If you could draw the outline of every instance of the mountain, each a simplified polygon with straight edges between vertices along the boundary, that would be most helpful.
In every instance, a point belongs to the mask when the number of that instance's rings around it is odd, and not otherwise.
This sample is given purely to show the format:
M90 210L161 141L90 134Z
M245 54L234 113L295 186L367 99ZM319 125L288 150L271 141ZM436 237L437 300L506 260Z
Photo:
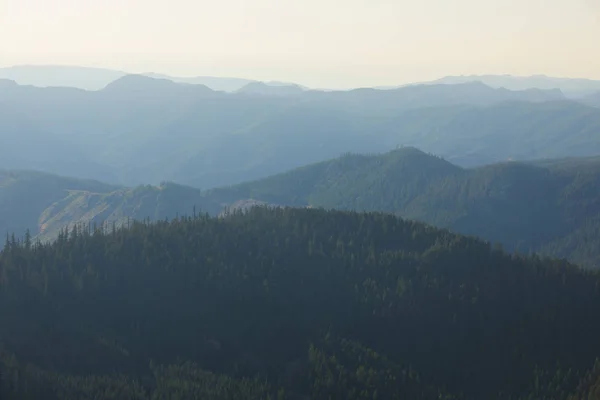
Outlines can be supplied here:
M461 168L439 157L426 154L414 148L407 147L379 155L346 155L339 158L307 166L265 179L217 189L202 190L170 183L125 188L96 184L90 188L88 181L36 174L37 180L22 172L4 172L3 176L13 176L0 189L0 208L5 210L7 221L0 220L0 232L16 232L21 237L28 228L32 236L45 240L54 238L66 225L115 223L118 227L134 219L155 221L190 213L194 210L212 215L226 214L258 205L286 206L349 210L387 212L500 244L508 250L526 253L535 252L568 259L586 267L600 268L600 185L600 158L538 161L530 164L511 162L470 169ZM18 199L31 198L34 192L36 201L22 202Z
M290 82L276 81L271 80L263 82L269 86L294 86L299 88L305 91L307 90L311 90L311 89L305 86ZM321 89L320 90L326 91L329 89Z
M8 237L0 256L0 342L0 394L4 400L55 399L242 399L363 399L466 400L491 399L588 400L597 392L600 324L600 275L559 261L508 255L480 241L383 214L363 214L302 209L260 208L219 218L197 215L154 224L134 222L129 228L89 230L84 226L60 233L56 242L43 244Z
M512 91L502 88L492 88L480 82L467 82L457 85L448 85L444 84L432 85L425 84L408 86L396 89L382 90L370 88L364 88L347 91L310 91L305 95L316 101L338 104L353 111L372 112L378 110L387 112L394 111L446 106L467 105L482 107L497 105L506 102L552 102L565 100L564 95L558 90L544 90L532 89L521 91Z
M197 84L195 85L183 83L177 83L167 79L160 79L152 78L142 75L130 74L122 77L107 85L102 91L102 95L109 96L131 96L143 101L146 97L156 97L162 102L169 100L181 100L180 97L187 96L199 96L216 94L213 90L206 86Z
M593 107L600 108L600 91L597 92L589 95L580 99L580 103L581 101L582 103Z
M130 73L122 71L109 69L87 67L50 65L23 65L0 68L0 79L12 80L21 85L29 85L39 87L68 87L94 91L101 90L112 82ZM246 85L256 81L242 78L201 76L195 77L179 77L149 72L142 75L158 79L163 79L178 83L183 83L206 86L216 91L234 92ZM269 82L270 86L289 85L294 85L289 83Z
M21 85L30 85L38 87L69 87L90 90L100 90L113 81L127 74L125 72L116 70L88 67L39 65L41 66L28 65L9 67L0 68L0 79L12 80Z
M241 78L221 77L209 77L205 76L191 77L177 77L163 74L153 73L144 73L143 75L153 78L160 79L166 79L178 83L184 83L197 85L197 84L206 86L216 91L235 92L246 85L256 81Z
M600 80L549 77L544 75L524 76L498 75L470 75L468 76L449 76L436 80L430 82L430 84L460 84L477 81L495 88L505 88L511 90L520 91L530 89L540 89L544 90L559 89L569 98L579 98L600 90Z
M424 109L403 113L389 123L391 127L395 126L403 133L402 144L418 147L442 156L462 166L475 166L512 160L528 160L546 158L559 158L568 156L587 157L600 154L600 149L592 138L600 131L600 116L596 109L573 102L561 102L529 103L505 103L483 109L475 107L433 108Z
M295 96L262 95L216 92L203 85L180 84L137 75L127 75L95 92L71 88L42 88L2 83L7 89L0 91L0 112L3 116L0 138L1 169L34 169L56 174L95 179L121 185L157 184L165 180L205 188L227 185L265 177L297 167L335 157L346 152L381 152L390 150L401 144L412 145L443 156L462 165L479 165L502 160L594 155L599 153L600 139L594 134L600 125L600 117L595 109L574 102L560 101L560 92L513 92L502 89L492 89L481 84L421 86L388 91L367 89L344 92L305 91ZM273 90L287 90L284 85Z
M403 217L422 221L460 233L477 236L501 244L508 250L526 252L534 251L565 258L589 267L600 267L600 201L600 159L546 162L544 166L519 163L504 163L472 169L463 169L435 156L428 155L414 148L405 148L381 155L350 155L298 169L263 180L211 191L210 196L222 203L230 203L240 199L251 199L268 203L304 207L320 207L331 209L392 212Z
M272 85L267 83L261 82L251 82L239 89L236 93L242 93L258 95L275 96L282 96L299 95L303 93L304 91L300 86L296 85L292 85L278 84Z
M44 123L40 123L30 116L39 112L38 116L41 120L47 115L49 123L61 124L60 115L53 115L52 106L48 103L49 98L73 104L73 112L85 109L86 103L78 90L74 89L53 88L51 93L39 88L29 87L23 92L21 87L18 91L26 96L11 97L11 104L4 103L5 96L10 95L12 87L0 80L0 120L3 124L0 128L0 167L15 169L28 169L52 172L63 175L74 175L81 178L89 177L112 182L119 180L114 168L106 165L100 160L96 161L79 146L67 137L61 135L57 132L48 132ZM52 96L36 96L42 93ZM30 110L31 114L25 112L24 108Z
M248 79L225 77L209 77L205 76L191 77L177 77L163 74L153 73L144 73L143 75L153 78L160 79L166 79L178 83L184 83L198 85L204 85L216 91L233 92L239 91L249 84L262 84L269 87L280 86L284 86L297 87L305 90L308 89L292 83L272 81L266 82L262 82Z

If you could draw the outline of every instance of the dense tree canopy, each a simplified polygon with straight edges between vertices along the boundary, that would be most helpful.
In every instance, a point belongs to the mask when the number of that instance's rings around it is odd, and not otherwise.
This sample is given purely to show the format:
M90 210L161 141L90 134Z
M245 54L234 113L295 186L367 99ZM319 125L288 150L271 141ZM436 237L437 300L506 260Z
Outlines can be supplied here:
M21 240L9 236L0 255L0 350L3 400L48 398L53 399L454 399L590 399L598 390L598 367L593 365L600 352L600 275L556 260L508 255L487 243L381 213L336 212L312 209L256 208L219 218L199 215L154 223L132 222L127 229L74 226L51 243L36 243L27 235Z
M568 259L579 264L590 267L600 267L600 158L539 161L531 164L517 163L501 163L473 169L462 169L445 160L409 147L379 155L359 155L349 154L339 158L301 168L262 180L211 191L209 198L223 202L230 202L242 198L249 198L282 205L323 207L329 209L390 212L403 217L422 221L463 234L474 235L503 245L507 250L525 253L536 252Z

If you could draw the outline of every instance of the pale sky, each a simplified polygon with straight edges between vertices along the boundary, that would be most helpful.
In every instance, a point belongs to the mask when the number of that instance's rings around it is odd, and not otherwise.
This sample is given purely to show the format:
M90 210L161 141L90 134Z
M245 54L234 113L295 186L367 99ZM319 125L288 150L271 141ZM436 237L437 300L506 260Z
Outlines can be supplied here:
M314 87L340 88L362 86L392 85L437 78L446 75L500 73L519 75L544 74L554 76L600 78L600 0L153 0L0 0L0 66L27 64L62 64L113 68L133 72L156 72L179 76L209 75L242 77L255 79L292 81Z

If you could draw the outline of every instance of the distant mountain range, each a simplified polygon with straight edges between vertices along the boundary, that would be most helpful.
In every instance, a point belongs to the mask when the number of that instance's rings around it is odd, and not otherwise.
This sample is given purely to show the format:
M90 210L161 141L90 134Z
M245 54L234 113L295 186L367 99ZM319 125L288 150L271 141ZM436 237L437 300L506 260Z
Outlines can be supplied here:
M69 87L87 90L100 90L110 83L128 74L126 72L115 70L99 68L70 66L53 66L23 65L10 67L0 68L0 79L5 79L14 81L21 85L30 85L40 87Z
M153 78L162 79L166 79L177 83L196 84L204 85L212 89L217 91L234 92L255 81L247 79L239 78L206 77L203 76L199 77L190 77L186 78L182 77L175 77L163 74L153 73L144 73L143 75Z
M431 84L458 84L476 81L481 82L491 87L498 88L505 88L511 90L525 90L535 88L544 90L553 89L560 89L568 98L580 98L600 91L600 80L549 77L542 75L526 76L526 77L506 75L471 75L469 76L449 76L429 82Z
M32 172L7 171L0 174L0 230L23 235L26 228L41 239L54 237L66 224L115 222L118 226L130 219L146 219L157 220L200 211L215 215L228 210L263 204L300 207L319 207L345 210L384 211L502 244L509 250L525 252L535 251L554 256L563 257L590 267L600 267L600 158L539 161L531 164L517 163L503 163L472 169L463 169L438 157L408 147L380 155L350 155L300 168L262 180L205 191L171 183L131 188L123 188L91 181L83 181Z
M593 107L600 108L600 91L597 92L592 94L584 97L579 101L582 103Z
M22 85L31 85L41 87L71 87L89 90L100 90L110 83L130 73L111 69L71 66L46 65L24 65L0 68L0 79L12 80ZM521 91L531 89L551 90L558 89L568 98L579 99L600 92L600 80L550 77L543 75L523 76L501 75L463 75L459 76L448 76L431 81L398 86L381 87L376 89L392 89L419 84L457 84L475 82L480 82L493 88L503 88L514 91ZM255 80L232 77L213 77L209 76L179 77L153 72L147 72L140 74L153 78L170 80L177 83L183 83L204 85L216 91L235 92L250 84L262 84L270 87L283 86L296 87L307 91L308 88L292 83L271 81L267 82L260 82Z
M597 243L600 209L597 183L600 178L597 158L600 153L600 116L596 94L569 101L560 89L530 89L518 91L488 86L480 82L415 85L392 90L360 89L345 91L315 91L291 84L248 82L230 94L199 83L181 83L140 75L125 75L94 91L65 87L37 87L0 79L0 168L8 172L0 173L0 230L22 235L27 228L41 238L51 238L68 223L157 219L191 212L194 206L215 215L230 209L262 204L386 211L501 243L511 250L536 251L568 258L589 266L600 266ZM345 153L384 154L377 156L338 156ZM444 157L430 157L413 147Z
M30 85L40 87L70 87L93 91L102 89L112 82L129 74L123 71L99 68L68 66L32 66L19 66L0 68L0 79L12 80L22 85ZM200 76L196 77L178 77L150 72L141 75L159 79L166 79L178 83L183 83L199 85L204 85L218 91L233 92L238 90L249 84L258 81L240 78ZM290 83L268 82L264 84L270 86L295 85Z
M203 85L184 84L137 75L127 75L96 92L72 88L42 88L18 85L11 81L0 81L0 169L32 169L62 175L94 179L129 186L145 183L155 184L167 180L204 188L228 185L265 177L297 167L335 157L346 152L384 152L405 144L438 154L463 166L479 165L510 159L524 160L600 154L600 116L596 109L566 100L559 90L537 90L515 91L491 88L480 83L449 85L423 85L391 90L362 89L326 92L306 90L293 86L273 86L265 93L263 85L250 84L237 93L217 92Z
M263 95L287 96L292 95L299 95L303 94L305 89L298 85L292 84L282 84L272 85L262 82L251 82L236 91L238 93L245 93Z

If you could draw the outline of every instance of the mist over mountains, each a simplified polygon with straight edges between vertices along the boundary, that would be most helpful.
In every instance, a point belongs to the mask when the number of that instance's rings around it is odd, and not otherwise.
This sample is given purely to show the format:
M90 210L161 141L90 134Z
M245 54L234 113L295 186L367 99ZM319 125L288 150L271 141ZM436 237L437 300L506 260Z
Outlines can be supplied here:
M457 84L478 81L495 88L505 88L511 90L525 90L535 88L544 90L553 89L559 89L566 97L577 99L600 91L600 81L587 79L562 78L550 77L543 75L525 76L497 75L472 75L470 76L449 76L432 81L431 84Z
M264 177L350 152L363 153L387 151L401 145L410 145L442 156L460 165L472 166L512 159L518 160L596 155L600 150L600 139L594 134L600 125L597 109L566 99L559 90L521 90L494 89L478 82L452 85L422 85L391 90L359 89L348 91L314 91L286 85L272 86L251 83L235 93L217 92L204 85L179 83L137 75L127 75L96 91L69 88L22 86L10 81L0 81L0 113L3 123L0 133L0 169L32 169L62 175L99 180L121 185L155 184L167 180L203 188L222 186Z
M30 85L40 87L70 87L88 90L100 90L110 83L128 74L123 71L99 68L70 66L49 66L23 65L17 66L0 68L0 79L12 80L22 85Z
M600 91L597 92L584 97L580 100L582 102L581 103L589 105L593 107L600 108Z
M123 71L100 68L69 66L44 66L26 65L0 68L0 79L12 80L22 85L30 85L40 87L70 87L93 91L100 90L116 80L131 74ZM216 91L234 92L255 81L250 79L223 77L200 76L196 77L178 77L152 72L139 74L158 79L165 79L179 83L205 85ZM272 86L278 86L282 83L268 82Z
M102 89L112 82L131 73L112 69L74 66L48 65L22 65L0 68L0 79L12 80L21 85L30 85L40 87L70 87L93 91ZM421 82L416 84L459 84L475 82L480 82L493 88L502 88L514 91L521 91L530 89L551 90L559 90L568 98L577 100L600 93L600 81L590 79L550 77L545 75L522 76L502 75L462 75L460 76L448 76L426 82ZM216 91L233 92L238 91L248 85L265 85L270 87L285 86L296 86L304 90L309 88L290 82L282 82L274 81L262 82L250 79L231 77L198 76L194 77L181 77L155 72L144 72L139 74L158 79L165 79L178 83L182 83L204 85ZM393 89L413 85L389 86L381 89Z

